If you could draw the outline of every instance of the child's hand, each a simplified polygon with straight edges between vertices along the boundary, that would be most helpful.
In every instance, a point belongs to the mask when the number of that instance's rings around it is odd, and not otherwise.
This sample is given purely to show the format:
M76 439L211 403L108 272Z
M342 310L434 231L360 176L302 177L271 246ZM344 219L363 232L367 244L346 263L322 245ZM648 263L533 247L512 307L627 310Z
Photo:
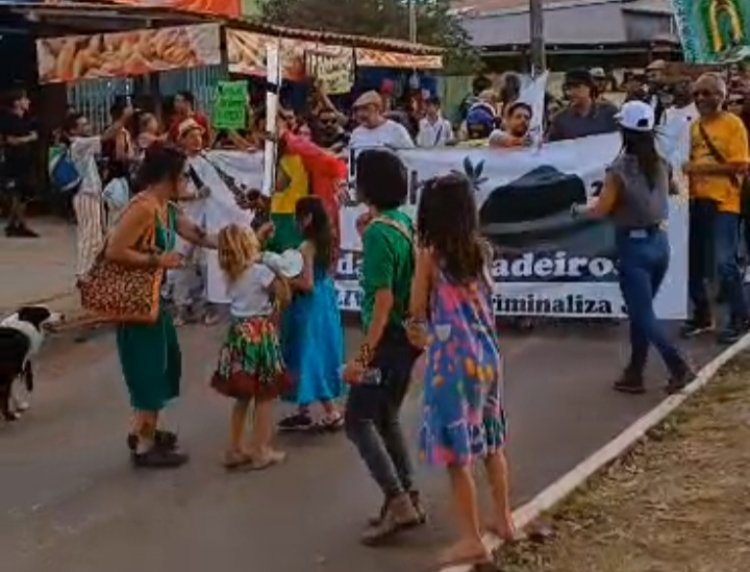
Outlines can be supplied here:
M175 252L166 252L159 257L159 267L166 269L175 269L184 267L185 261L184 257L182 254Z
M412 320L408 320L405 325L406 334L409 343L417 349L423 350L428 346L428 333L426 325L423 321Z
M365 373L365 367L357 360L351 360L344 367L341 374L344 382L350 385L356 385L360 383Z
M269 221L261 225L256 231L256 235L259 241L262 243L270 239L273 235L275 231L275 227L273 223Z

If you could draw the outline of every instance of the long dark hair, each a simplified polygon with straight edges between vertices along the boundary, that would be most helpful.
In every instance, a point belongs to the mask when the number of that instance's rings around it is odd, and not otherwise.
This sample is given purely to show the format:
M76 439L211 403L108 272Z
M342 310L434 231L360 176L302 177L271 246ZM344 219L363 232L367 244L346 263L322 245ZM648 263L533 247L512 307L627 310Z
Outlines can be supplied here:
M143 160L140 165L135 178L135 188L137 193L149 186L168 181L176 183L183 174L187 157L183 150L171 143L165 143L157 141L146 149Z
M629 129L622 129L623 151L628 154L634 156L637 160L640 170L644 175L651 189L655 187L661 166L661 160L657 152L655 145L655 137L652 131L643 132Z
M333 234L329 217L320 198L312 195L299 199L296 205L295 217L302 230L303 237L315 246L315 264L326 269L330 269L333 263ZM302 224L308 216L311 220L303 228Z
M450 278L461 283L467 283L481 277L485 261L485 246L479 232L478 215L471 184L465 176L457 173L428 180L422 192L417 214L417 235L420 246L433 249L443 265L443 269Z

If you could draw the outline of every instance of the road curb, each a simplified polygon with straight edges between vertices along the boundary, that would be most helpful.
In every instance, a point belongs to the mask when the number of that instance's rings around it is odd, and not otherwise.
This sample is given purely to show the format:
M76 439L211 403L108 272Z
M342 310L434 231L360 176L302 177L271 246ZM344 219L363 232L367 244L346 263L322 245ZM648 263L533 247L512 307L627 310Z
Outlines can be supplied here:
M573 492L592 476L631 448L646 435L648 431L660 423L692 395L708 384L722 367L740 353L750 347L750 334L748 334L726 349L702 368L692 383L679 393L668 397L625 429L615 438L550 485L530 501L517 509L513 513L514 522L519 530L526 527L544 513L548 511ZM492 551L500 545L499 539L485 534L484 543ZM441 572L472 572L472 566L454 566L441 569Z

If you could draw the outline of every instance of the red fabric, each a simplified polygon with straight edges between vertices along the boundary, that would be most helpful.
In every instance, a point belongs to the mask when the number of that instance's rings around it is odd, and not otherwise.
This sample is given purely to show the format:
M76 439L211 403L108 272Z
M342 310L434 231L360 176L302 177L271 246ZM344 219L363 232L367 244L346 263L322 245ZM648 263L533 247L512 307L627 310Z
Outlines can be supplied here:
M347 166L345 162L333 154L321 148L307 139L286 132L283 137L287 153L298 155L301 159L310 179L313 193L320 198L323 202L332 224L334 235L334 244L339 245L339 192L340 184L347 178Z

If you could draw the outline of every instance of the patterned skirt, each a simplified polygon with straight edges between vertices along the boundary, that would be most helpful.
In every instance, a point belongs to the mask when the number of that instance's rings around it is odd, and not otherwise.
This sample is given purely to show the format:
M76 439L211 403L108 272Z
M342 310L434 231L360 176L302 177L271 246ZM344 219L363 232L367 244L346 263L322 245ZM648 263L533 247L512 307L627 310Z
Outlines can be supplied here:
M211 382L212 387L223 395L239 399L264 398L274 398L287 391L290 385L280 346L277 326L270 317L261 316L242 319L234 319L229 329L226 340L220 351L218 365Z

